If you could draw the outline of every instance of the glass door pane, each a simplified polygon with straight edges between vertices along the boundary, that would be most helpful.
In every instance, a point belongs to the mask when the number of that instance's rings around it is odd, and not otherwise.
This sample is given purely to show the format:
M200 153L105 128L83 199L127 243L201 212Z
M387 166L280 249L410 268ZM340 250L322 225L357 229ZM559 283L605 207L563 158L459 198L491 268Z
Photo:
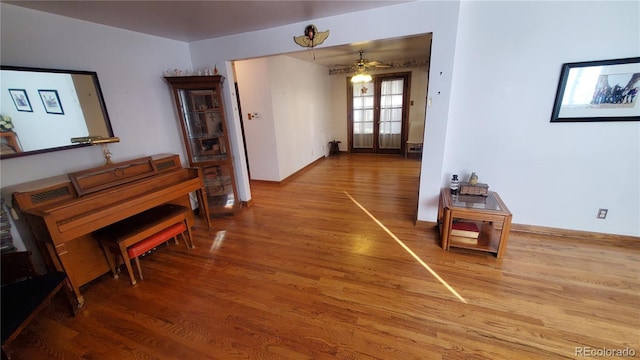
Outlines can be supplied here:
M381 84L380 105L380 118L378 132L378 145L380 149L401 149L402 133L403 97L404 79L395 79L393 80L383 80Z
M217 89L209 90L197 90L179 89L179 93L188 140L191 157L191 162L222 161L227 160L227 146L223 126L223 121L219 104Z
M374 89L373 82L359 83L353 84L353 148L364 149L372 149L374 137Z

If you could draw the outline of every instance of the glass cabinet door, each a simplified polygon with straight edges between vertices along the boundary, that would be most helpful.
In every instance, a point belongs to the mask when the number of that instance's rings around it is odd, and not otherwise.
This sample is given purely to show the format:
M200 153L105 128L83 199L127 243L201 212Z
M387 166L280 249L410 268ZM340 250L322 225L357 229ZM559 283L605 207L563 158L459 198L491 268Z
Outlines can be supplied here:
M225 138L225 128L219 104L219 97L217 89L207 90L194 90L180 89L179 94L182 106L182 110L185 123L185 129L192 163L195 163L227 159L227 146Z
M233 178L230 167L221 165L203 166L203 172L207 194L207 199L210 210L213 214L231 212L236 205L236 201L233 189Z
M172 88L180 118L184 142L190 166L200 168L204 179L207 202L211 216L219 216L234 213L240 206L240 201L237 194L231 150L228 138L222 91L223 78L219 76L164 77Z

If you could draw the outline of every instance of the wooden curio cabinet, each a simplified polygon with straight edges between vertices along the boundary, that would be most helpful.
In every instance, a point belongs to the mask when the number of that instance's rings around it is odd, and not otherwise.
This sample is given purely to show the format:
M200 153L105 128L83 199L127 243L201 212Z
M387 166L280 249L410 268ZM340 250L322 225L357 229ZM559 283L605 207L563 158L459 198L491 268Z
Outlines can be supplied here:
M232 213L239 208L239 200L237 194L231 151L229 143L222 93L223 77L219 75L212 76L187 76L165 77L172 90L180 119L181 126L190 166L201 168L204 177L210 213L213 217Z

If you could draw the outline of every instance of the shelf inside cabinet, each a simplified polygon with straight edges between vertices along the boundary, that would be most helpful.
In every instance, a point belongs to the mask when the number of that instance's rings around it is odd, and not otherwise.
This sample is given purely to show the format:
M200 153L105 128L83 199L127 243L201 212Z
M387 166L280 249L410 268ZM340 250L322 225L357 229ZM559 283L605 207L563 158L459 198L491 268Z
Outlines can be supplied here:
M223 161L227 161L228 157L227 155L211 155L207 156L193 156L191 160L195 163L207 163Z
M223 133L222 117L218 111L193 111L186 114L189 136L197 136L209 134Z
M215 109L220 107L220 105L218 97L217 88L202 90L192 90L189 92L190 102L190 109L195 110L200 110Z
M189 139L200 139L207 138L224 137L224 133L220 132L213 132L215 133L198 134L189 136Z
M189 139L192 157L198 161L221 161L227 159L227 150L226 139L220 132L213 135L201 135L190 137Z

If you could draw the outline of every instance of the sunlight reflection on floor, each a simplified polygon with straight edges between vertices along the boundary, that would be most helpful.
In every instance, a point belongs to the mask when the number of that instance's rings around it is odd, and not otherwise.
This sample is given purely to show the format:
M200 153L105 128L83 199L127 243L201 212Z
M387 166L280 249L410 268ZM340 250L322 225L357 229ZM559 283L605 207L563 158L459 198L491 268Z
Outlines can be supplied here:
M226 233L226 230L222 230L217 232L215 237L213 240L209 250L211 252L216 252L222 245L224 241Z
M415 259L428 271L444 286L454 295L461 301L465 303L469 303L461 296L445 281L419 257L394 234L387 228L365 208L352 197L348 192L344 191L344 192L354 204L355 204L364 212L386 232L399 244Z

